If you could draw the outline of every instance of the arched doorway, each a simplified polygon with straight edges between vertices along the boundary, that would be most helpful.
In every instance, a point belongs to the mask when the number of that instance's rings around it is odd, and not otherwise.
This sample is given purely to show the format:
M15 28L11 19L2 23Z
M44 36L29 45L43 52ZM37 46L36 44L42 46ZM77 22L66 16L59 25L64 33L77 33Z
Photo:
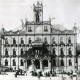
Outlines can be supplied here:
M35 60L35 65L36 69L40 69L40 61L39 60Z
M48 67L48 60L43 60L43 69Z
M31 60L27 60L27 70L31 64Z

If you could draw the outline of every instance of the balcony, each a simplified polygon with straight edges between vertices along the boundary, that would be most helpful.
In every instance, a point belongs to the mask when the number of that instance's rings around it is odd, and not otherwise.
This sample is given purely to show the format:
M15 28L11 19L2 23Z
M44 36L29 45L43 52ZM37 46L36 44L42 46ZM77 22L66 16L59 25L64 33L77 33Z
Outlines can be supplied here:
M4 57L11 57L8 55L4 55Z
M65 46L65 44L66 43L62 42L58 45L61 46Z
M19 44L19 47L25 47L27 45L23 44Z
M17 44L11 44L11 47L17 47L19 45Z
M25 55L19 55L19 57L25 57Z
M5 47L10 47L12 45L8 44L4 44Z
M57 44L58 43L54 42L50 45L53 46L57 46Z
M10 57L19 57L17 55L13 55Z
M60 54L62 55L60 55L58 56L62 58L66 56L64 54Z
M67 43L67 46L73 46L73 44L71 43Z
M71 54L67 55L67 57L74 57L72 56L74 55Z

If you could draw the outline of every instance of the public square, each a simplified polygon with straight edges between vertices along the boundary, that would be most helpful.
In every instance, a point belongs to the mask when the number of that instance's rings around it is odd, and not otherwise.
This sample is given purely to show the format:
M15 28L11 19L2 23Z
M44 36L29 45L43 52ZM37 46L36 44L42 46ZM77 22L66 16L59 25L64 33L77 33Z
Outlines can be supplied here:
M1 74L0 76L0 80L77 80L79 80L75 78L77 77L73 77L73 79L70 78L70 76L64 75L63 74L63 79L62 79L62 75L58 75L55 77L43 77L45 76L41 77L40 78L40 79L36 76L37 77L33 76L29 76L23 75L17 75L19 76L15 77L15 72L6 72L5 74Z

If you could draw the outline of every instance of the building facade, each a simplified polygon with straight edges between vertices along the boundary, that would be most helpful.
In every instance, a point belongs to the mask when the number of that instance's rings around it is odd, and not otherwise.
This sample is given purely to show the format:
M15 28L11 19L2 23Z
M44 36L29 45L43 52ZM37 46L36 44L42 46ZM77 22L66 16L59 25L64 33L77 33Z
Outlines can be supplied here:
M71 30L66 30L66 29L62 31L58 29L55 29L55 27L59 26L63 27L63 26L58 24L54 25L51 24L51 20L47 21L43 21L43 4L38 2L37 5L32 6L34 7L33 11L34 15L34 20L32 21L26 21L22 30L18 30L14 32L15 31L5 31L3 28L2 31L1 37L2 35L1 42L2 42L1 47L1 65L11 68L15 70L16 69L20 69L18 68L25 70L29 69L29 66L32 65L33 67L33 69L48 70L54 70L52 69L59 70L72 70L76 68L76 38L76 34L75 29Z

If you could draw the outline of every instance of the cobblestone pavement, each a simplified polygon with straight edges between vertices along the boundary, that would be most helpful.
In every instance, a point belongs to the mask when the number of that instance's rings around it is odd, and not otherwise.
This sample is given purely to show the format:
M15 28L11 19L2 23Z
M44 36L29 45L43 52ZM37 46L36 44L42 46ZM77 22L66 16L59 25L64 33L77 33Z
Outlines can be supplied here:
M5 75L0 75L0 80L75 80L77 79L75 77L72 79L68 77L66 77L63 79L62 78L61 76L55 77L42 77L39 79L38 77L30 76L23 76L19 75L18 74L17 79L14 74L16 73L8 72L10 73L3 74Z

